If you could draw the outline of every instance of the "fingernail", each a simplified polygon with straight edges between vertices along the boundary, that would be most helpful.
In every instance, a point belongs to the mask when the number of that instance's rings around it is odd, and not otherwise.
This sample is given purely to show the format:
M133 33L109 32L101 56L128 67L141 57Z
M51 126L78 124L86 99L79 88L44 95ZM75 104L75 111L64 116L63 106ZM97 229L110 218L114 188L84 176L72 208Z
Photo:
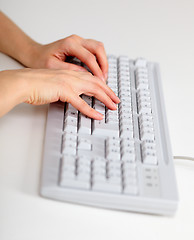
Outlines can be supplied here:
M105 78L107 81L108 77L108 73L105 73Z
M117 105L114 103L111 104L117 109Z
M106 82L105 77L104 79L103 75L101 79L105 82Z
M119 97L116 96L118 100L118 103L120 103L120 101Z
M104 115L98 112L97 111L96 116L102 120L104 117Z

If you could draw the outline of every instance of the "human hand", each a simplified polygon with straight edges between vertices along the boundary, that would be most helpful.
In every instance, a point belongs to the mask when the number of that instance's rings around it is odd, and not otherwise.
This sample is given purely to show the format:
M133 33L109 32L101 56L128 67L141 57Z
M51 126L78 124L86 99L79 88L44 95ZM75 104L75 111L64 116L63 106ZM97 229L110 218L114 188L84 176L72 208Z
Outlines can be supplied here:
M68 56L73 56L77 58L87 65L94 75L105 81L107 79L108 65L107 59L103 43L95 40L82 38L76 35L72 35L68 37L46 45L34 44L34 54L31 54L31 59L27 65L28 67L35 68L61 69L68 70L83 71L87 71L83 67L73 64L65 62Z
M39 44L33 40L28 36L17 26L4 14L0 10L0 51L8 55L22 63L24 66L32 68L42 68L85 71L85 69L76 65L65 62L67 57L71 56L76 57L87 65L94 75L104 80L107 78L108 64L104 47L102 43L94 40L82 38L76 35L72 35L66 38L57 41L50 44L44 45Z
M0 116L7 112L13 107L19 103L24 102L35 105L39 105L54 102L59 100L70 103L81 112L91 118L100 120L104 117L99 113L88 105L84 100L79 97L79 95L84 94L89 96L93 96L103 102L106 106L112 110L116 110L116 103L120 101L111 89L102 81L97 77L87 72L79 72L68 70L35 69L27 69L16 70L12 70L4 71L0 72L0 91L0 97L6 101L0 101Z

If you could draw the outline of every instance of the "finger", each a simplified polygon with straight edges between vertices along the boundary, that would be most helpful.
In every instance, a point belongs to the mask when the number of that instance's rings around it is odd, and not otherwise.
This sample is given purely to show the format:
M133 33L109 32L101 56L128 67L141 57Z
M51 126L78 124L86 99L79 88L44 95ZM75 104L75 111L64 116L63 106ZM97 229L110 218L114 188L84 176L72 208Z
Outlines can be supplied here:
M83 76L85 80L89 80L88 81L93 83L94 84L93 88L95 88L96 85L100 87L115 103L119 103L120 101L120 100L113 91L105 82L100 80L100 79L96 77L91 75L87 75L84 73L83 73L84 74Z
M88 67L92 72L94 75L98 77L104 81L105 81L102 71L99 66L96 60L96 57L89 51L85 48L79 45L75 45L75 43L71 50L71 54L76 57L88 66Z
M83 46L97 57L97 60L99 64L104 75L105 79L107 79L108 71L108 62L105 50L103 43L90 39L86 39L88 40L83 41Z
M85 82L87 83L83 84L85 90L87 85L91 87L86 88L89 89L87 90L94 89L96 88L96 85L102 89L111 99L112 100L116 103L118 104L120 101L120 100L116 95L112 89L103 81L102 81L97 77L94 76L88 72L84 72L80 74L79 72L74 72L73 74L77 76L79 78L81 77L84 81L88 81L89 83ZM89 84L91 83L93 84L92 86Z
M53 59L51 65L52 63L51 67L52 69L56 69L71 70L76 71L87 72L87 71L84 67L76 65L71 63L67 63L57 59L55 59L57 60Z
M111 99L112 100L116 103L119 103L120 101L120 100L116 95L112 89L106 84L104 82L100 81L97 80L98 87L99 85L100 87ZM92 78L96 79L95 77Z
M76 95L71 96L71 102L70 100L71 105L77 109L85 115L86 115L91 118L98 120L102 120L103 119L103 115L92 108L88 105L85 101L75 94Z
M90 90L83 93L94 96L96 98L106 105L109 109L114 110L118 109L117 108L117 106L112 100L101 88L96 86L94 88L90 83L88 86Z

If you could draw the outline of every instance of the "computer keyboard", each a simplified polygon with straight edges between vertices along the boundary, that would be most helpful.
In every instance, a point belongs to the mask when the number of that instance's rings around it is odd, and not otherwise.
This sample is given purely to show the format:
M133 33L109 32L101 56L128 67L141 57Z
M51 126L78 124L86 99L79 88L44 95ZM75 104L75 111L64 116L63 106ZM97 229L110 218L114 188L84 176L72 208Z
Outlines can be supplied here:
M116 57L114 56L108 56L109 68L108 79L107 84L119 97L121 101L118 105L118 109L114 111L108 109L97 99L84 95L81 96L89 105L104 115L104 120L93 120L84 115L74 108L71 104L59 102L50 104L48 113L42 171L41 191L41 195L49 198L69 202L119 210L168 215L174 214L177 208L178 198L175 175L166 119L158 64L149 62L142 58L136 60L132 60L125 56Z

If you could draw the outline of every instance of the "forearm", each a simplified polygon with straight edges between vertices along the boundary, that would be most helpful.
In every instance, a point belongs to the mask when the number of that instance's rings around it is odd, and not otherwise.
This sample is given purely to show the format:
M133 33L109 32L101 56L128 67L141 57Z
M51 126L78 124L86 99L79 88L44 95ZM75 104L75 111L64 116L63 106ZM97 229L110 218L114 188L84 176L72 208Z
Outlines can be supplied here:
M2 52L10 56L20 62L24 65L28 67L31 66L32 62L31 64L32 59L36 59L36 58L38 54L38 48L40 45L34 41L29 37L16 25L5 15L0 11L0 52Z
M20 103L24 102L27 98L27 92L28 88L26 84L25 80L20 77L19 74L18 70L9 70L5 71L0 71L0 117L2 116L9 111L15 106Z

